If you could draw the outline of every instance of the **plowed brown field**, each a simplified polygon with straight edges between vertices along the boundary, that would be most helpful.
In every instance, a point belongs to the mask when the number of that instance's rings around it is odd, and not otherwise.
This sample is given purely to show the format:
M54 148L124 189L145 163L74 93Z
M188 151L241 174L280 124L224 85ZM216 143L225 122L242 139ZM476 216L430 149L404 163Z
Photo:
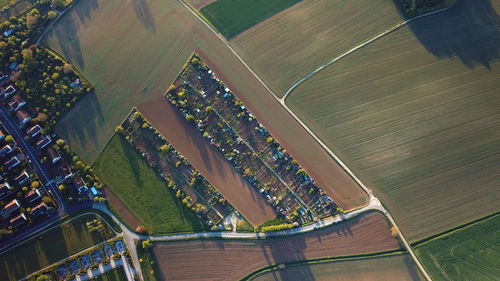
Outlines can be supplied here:
M337 256L394 249L399 247L397 240L391 236L388 226L384 217L378 213L370 213L345 223L310 233L290 237L247 241L199 240L191 241L160 243L155 245L154 251L161 273L165 280L237 280L261 267L274 264L331 256Z
M211 146L194 127L182 118L180 114L163 96L159 96L158 98L138 106L138 109L167 140L220 192L221 192L226 199L245 216L250 223L256 226L261 224L275 217L276 215L271 207L259 193L245 180L241 176L222 155Z

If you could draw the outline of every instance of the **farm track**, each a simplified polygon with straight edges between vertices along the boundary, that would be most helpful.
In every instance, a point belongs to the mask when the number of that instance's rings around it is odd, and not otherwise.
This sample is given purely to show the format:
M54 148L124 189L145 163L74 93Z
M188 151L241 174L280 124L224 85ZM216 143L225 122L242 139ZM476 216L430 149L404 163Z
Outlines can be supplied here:
M194 11L182 0L178 0L185 7L199 20L203 22L217 37L223 41L226 46L255 77L266 89L285 109L322 147L333 158L334 158L363 189L370 197L372 201L375 197L373 193L340 159L293 111L285 103L286 97L299 85L314 75L340 59L358 50L408 24L417 20L443 12L449 9L450 7L435 11L410 19L398 24L391 28L373 37L335 58L320 66L297 81L287 90L282 98L275 94L254 71L250 67L236 51L231 47L226 39L217 31ZM404 246L407 250L421 272L428 281L433 281L425 269L415 254L411 246L403 235L401 231L399 231L399 236ZM398 227L395 221L388 211L383 207L383 212L394 227Z

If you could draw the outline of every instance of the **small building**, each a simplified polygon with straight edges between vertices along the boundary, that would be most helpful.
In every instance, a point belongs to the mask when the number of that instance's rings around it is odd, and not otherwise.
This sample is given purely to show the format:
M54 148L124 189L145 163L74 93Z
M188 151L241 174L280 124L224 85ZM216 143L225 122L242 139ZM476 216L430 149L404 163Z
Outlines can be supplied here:
M73 175L72 171L69 165L64 163L62 165L61 163L59 167L58 168L58 172L60 176L64 177L65 181L66 180L72 177Z
M0 212L0 216L4 219L9 218L13 213L19 209L20 209L21 206L18 199L14 199L5 205Z
M16 70L16 71L20 69L18 64L17 62L13 62L9 64L9 69L12 71Z
M9 75L5 74L4 74L0 72L0 86L2 86L8 82L9 82L10 78Z
M39 200L42 196L42 195L39 189L35 188L32 189L26 193L24 198L26 202L27 202L31 204Z
M8 37L14 33L14 29L10 28L9 29L3 32L3 36Z
M28 173L25 171L21 172L18 176L16 176L15 180L19 185L23 185L24 184L28 181L29 181L30 177Z
M44 148L52 142L51 138L49 136L45 135L41 135L37 142L36 141L36 145L38 149L42 149Z
M47 157L48 157L50 162L54 164L61 160L62 158L60 154L57 150L50 147L49 147L46 152L47 152Z
M37 124L38 125L35 125L27 129L27 133L30 137L34 137L38 135L42 130L41 126Z
M10 194L11 190L11 187L9 183L8 182L4 182L0 184L0 200L1 200Z
M30 217L31 216L35 218L40 216L41 215L45 214L47 212L48 208L46 204L42 202L43 203L40 203L31 209L30 213Z
M10 159L4 162L4 165L9 169L11 169L15 167L20 164L22 159L21 158L19 155L17 155L10 158Z
M2 157L8 154L13 151L12 147L10 145L7 145L3 146L0 150L0 157Z
M11 226L15 228L18 227L19 227L27 223L28 221L26 215L23 213L21 213L16 216L12 218L11 218L9 222Z
M0 130L0 140L3 140L5 137L6 136L2 130Z
M16 112L16 114L17 118L20 123L24 124L28 123L31 119L31 117L27 112L23 110L20 110Z
M11 85L10 85L4 90L3 91L3 96L6 98L8 98L16 93L16 89Z
M15 94L11 99L8 104L11 111L16 111L18 110L26 104L26 102L19 94Z

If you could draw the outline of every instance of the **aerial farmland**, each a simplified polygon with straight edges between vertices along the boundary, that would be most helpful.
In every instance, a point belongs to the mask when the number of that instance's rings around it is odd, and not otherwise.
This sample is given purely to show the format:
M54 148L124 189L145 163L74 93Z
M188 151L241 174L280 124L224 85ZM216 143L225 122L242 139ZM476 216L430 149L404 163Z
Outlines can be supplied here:
M114 280L141 281L177 280L304 281L342 280L401 281L500 280L498 239L500 155L500 75L500 0L18 0L0 2L0 222L0 279L33 281Z

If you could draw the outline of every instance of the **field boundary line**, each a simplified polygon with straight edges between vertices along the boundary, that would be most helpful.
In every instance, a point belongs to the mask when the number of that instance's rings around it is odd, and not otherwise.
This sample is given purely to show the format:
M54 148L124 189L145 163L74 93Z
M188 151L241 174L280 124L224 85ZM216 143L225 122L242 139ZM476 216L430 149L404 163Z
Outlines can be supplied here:
M411 243L412 247L417 247L438 239L440 239L444 237L452 234L455 232L463 230L473 226L479 223L481 223L496 216L500 216L500 211L498 211L482 217L481 217L449 229L422 239L418 241Z
M322 70L326 68L337 61L360 49L381 38L411 23L422 18L434 15L448 10L454 6L452 4L451 6L430 12L407 20L398 23L394 25L388 29L369 39L361 43L347 51L325 63L324 63L312 71L303 76L294 82L281 98L279 98L280 102L284 104L286 99L291 93L296 88L302 83L310 78Z
M366 253L349 255L339 256L330 256L319 258L308 259L302 260L283 263L278 263L262 267L251 272L245 276L238 280L241 281L248 281L252 278L256 277L262 274L276 270L281 269L280 266L284 266L284 268L291 268L299 266L308 265L320 264L332 262L353 261L359 261L376 258L390 257L407 254L401 249L392 249L394 250L389 250L377 252L370 252Z

